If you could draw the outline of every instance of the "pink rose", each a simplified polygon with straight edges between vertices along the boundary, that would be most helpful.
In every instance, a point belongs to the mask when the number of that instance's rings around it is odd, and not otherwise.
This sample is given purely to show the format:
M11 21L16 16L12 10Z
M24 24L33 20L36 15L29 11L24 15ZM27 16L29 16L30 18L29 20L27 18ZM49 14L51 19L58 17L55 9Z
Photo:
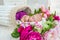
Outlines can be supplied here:
M58 20L59 22L60 18L60 17L55 15L54 18L54 20Z
M44 18L46 18L50 16L50 10L46 9L43 5L41 8L41 9L44 14Z

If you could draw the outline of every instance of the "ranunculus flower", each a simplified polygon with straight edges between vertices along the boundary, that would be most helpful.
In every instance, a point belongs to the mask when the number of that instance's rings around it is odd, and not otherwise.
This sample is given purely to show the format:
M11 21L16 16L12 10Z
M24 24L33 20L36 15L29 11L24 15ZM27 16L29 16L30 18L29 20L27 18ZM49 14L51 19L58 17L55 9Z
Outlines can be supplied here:
M28 14L24 11L20 11L16 13L16 20L21 20L21 18L25 15L26 15Z
M32 16L29 18L30 23L31 22L37 22L42 20L42 18L41 14L36 14Z
M54 20L58 20L59 22L60 18L60 17L55 15L54 18Z
M21 18L22 23L23 22L28 22L29 21L29 17L31 16L25 15Z

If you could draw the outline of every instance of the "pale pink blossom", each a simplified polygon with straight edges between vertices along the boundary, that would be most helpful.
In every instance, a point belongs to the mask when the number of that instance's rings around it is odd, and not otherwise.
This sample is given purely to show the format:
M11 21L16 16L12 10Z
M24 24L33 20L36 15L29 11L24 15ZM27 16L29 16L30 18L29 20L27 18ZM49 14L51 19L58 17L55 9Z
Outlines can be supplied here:
M46 9L44 6L41 6L41 9L44 14L44 18L48 18L46 17L50 16L50 10Z
M42 5L41 8L42 12L46 12L46 8Z
M44 34L44 39L47 40L60 40L60 25L57 25L55 28L51 29Z

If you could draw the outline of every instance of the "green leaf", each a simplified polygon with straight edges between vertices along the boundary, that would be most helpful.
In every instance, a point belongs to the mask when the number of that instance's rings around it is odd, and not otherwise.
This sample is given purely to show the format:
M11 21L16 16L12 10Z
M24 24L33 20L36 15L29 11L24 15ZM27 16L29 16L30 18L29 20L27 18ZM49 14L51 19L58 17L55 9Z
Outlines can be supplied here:
M41 29L40 28L35 26L33 30L35 31L39 31L37 32L41 33Z
M52 22L54 21L53 15L49 15L51 16L47 19Z
M34 14L38 13L37 12L36 8L34 11Z
M33 16L35 14L30 13L29 16Z
M43 23L43 28L41 32L41 34L43 34L47 31L53 28L55 28L53 27L57 24L53 21L54 22L49 21L45 21L47 22Z
M13 32L11 34L12 37L17 38L20 36L18 32L17 33L17 28L15 28Z
M37 13L41 13L42 12L40 7L37 12Z
M20 24L17 24L18 29L20 26Z
M41 31L41 34L43 34L49 29L45 28Z
M47 28L43 28L43 31L42 29L41 34L43 34L50 29L48 26Z
M37 11L35 8L34 13L34 14L38 14L42 12L40 7Z

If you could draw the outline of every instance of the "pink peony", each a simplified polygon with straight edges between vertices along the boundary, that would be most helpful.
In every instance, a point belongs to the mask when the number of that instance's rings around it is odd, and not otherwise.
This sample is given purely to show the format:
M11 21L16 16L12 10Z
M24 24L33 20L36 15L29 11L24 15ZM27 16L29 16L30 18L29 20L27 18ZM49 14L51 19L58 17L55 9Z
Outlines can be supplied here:
M26 35L25 40L43 40L43 38L39 32L34 32L32 31Z
M22 25L19 29L18 27L18 31L20 34L20 40L43 40L43 39L40 33L38 32L34 32L32 26L30 25L25 28L22 27Z
M21 26L18 28L18 32L21 33L24 29L25 28Z
M32 26L29 26L25 28L21 31L20 32L20 40L24 40L25 36L31 31L32 31ZM21 29L20 28L20 30L21 30Z

